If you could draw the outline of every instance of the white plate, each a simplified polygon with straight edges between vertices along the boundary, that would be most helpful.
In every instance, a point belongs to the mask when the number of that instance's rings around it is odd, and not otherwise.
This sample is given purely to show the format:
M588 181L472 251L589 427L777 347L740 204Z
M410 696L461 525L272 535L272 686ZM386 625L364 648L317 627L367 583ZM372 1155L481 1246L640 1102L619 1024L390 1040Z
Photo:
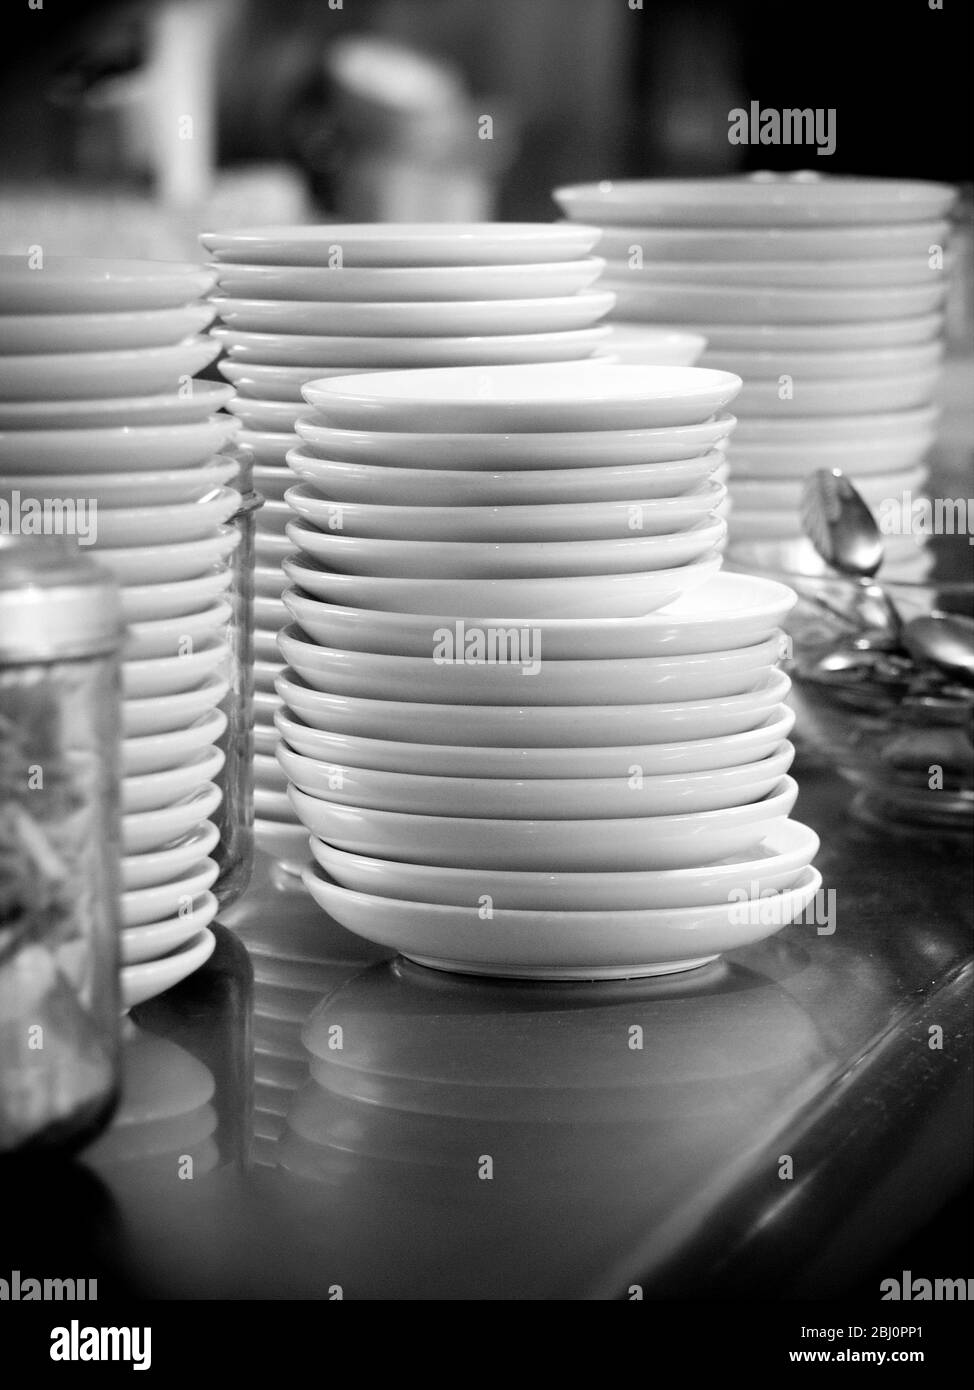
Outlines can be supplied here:
M506 433L351 430L331 428L312 412L295 422L295 431L305 443L301 455L317 455L328 460L424 470L502 469L556 470L646 464L698 458L728 440L736 424L734 416L725 413L696 424L652 429Z
M942 333L944 318L939 312L894 319L878 319L848 322L789 323L735 322L716 323L710 320L693 325L707 340L710 357L724 349L747 351L784 352L868 350L883 349L928 343Z
M203 422L224 407L233 394L233 388L222 383L200 380L187 380L185 388L170 393L141 396L122 396L103 399L0 401L0 430L74 430L79 429L165 426ZM151 466L157 466L157 460L153 458ZM58 467L64 466L59 458Z
M601 290L537 298L394 302L305 301L218 298L213 301L223 322L240 331L273 334L423 336L548 333L587 328L609 314L616 300L612 294Z
M673 329L662 329L614 323L610 325L610 335L597 355L610 357L617 362L646 365L695 366L706 347L706 340L702 335Z
M217 263L213 265L221 295L269 300L329 302L461 301L573 295L590 287L602 272L605 263L595 256L575 260L519 264L370 267L277 265Z
M228 691L228 683L222 679L211 679L195 689L163 697L150 697L143 699L127 699L122 702L122 728L124 738L138 738L185 728L221 703Z
M219 830L212 822L206 821L180 838L158 850L125 857L121 860L121 881L123 890L132 891L170 882L210 855L219 842Z
M944 352L943 344L937 341L914 345L854 351L748 351L723 348L705 353L701 365L732 371L746 379L744 391L754 380L777 381L783 373L796 378L871 377L926 370L942 364Z
M588 357L605 339L609 330L602 326L551 332L465 336L336 336L254 333L221 328L211 330L211 336L225 347L231 360L265 365L386 369L398 367L432 368L564 362Z
M255 817L280 824L294 824L297 818L285 791L278 788L270 788L266 786L254 785L254 807Z
M228 407L245 419L252 406L262 409L270 403L280 408L289 407L296 408L295 413L309 413L309 408L301 395L301 388L307 381L324 376L363 373L373 369L368 367L335 366L326 368L313 365L295 366L262 364L258 362L236 361L225 358L217 364L219 372L240 392L240 399ZM282 428L278 424L255 423L253 428Z
M752 903L638 912L556 912L497 911L486 933L477 909L402 901L354 893L326 880L317 870L305 868L301 877L312 896L336 921L369 940L399 951L421 965L448 971L511 978L566 980L634 978L669 974L702 966L726 952L766 939L800 916L821 886L821 874L809 867L794 888Z
M468 745L475 736L479 746L517 748L589 747L705 739L752 730L765 723L770 714L787 696L791 683L783 671L773 670L764 683L750 693L710 700L636 705L549 707L471 706L368 699L323 693L309 688L288 672L278 678L275 689L287 707L310 726L330 732L377 739L418 743Z
M664 260L643 259L640 265L628 257L608 260L605 279L658 288L673 284L707 285L745 290L772 288L792 289L819 288L826 291L845 288L892 287L930 283L949 276L952 269L951 258L937 259L932 267L929 247L909 257L888 256L847 260L683 260L678 257Z
M545 468L504 471L403 468L316 458L306 449L299 448L288 452L289 484L299 478L336 502L362 503L392 506L436 505L444 507L518 505L597 503L680 496L704 484L723 463L723 454L714 450L694 457L663 462L634 463L600 467Z
M673 568L642 572L533 578L430 578L398 579L333 573L302 557L284 559L284 570L291 583L313 595L343 606L421 613L449 610L458 618L470 619L486 611L511 616L518 620L573 617L621 617L645 615L666 605L710 578L720 567L720 554L710 554Z
M736 471L731 491L735 505L744 510L799 510L804 483L803 475L785 481L763 477L753 479ZM884 499L895 497L907 491L918 495L928 480L928 472L924 467L897 472L868 474L858 480L852 475L858 491L871 506L878 506Z
M122 661L122 689L126 701L173 695L194 689L203 681L217 673L225 675L229 667L230 650L227 642L212 642L196 649L170 656Z
M397 742L335 734L312 728L281 709L275 715L275 738L264 751L274 751L278 729L290 747L310 758L342 765L389 772L447 777L516 778L601 777L629 775L629 768L639 766L644 775L668 775L709 771L767 758L791 732L795 718L793 709L778 705L758 728L718 738L668 743L582 748L472 747Z
M213 746L208 746L191 755L187 761L177 766L148 773L123 777L121 784L121 808L126 815L157 810L180 800L197 788L211 782L219 775L225 760L223 750Z
M204 785L180 801L160 809L121 816L122 847L126 856L161 848L209 818L220 804L222 797L220 788L211 783Z
M547 659L559 661L688 655L750 646L773 635L797 600L792 590L767 578L721 573L655 613L633 619L551 619L539 625L541 649ZM455 632L455 618L346 608L321 602L288 588L284 593L278 630L292 618L318 645L349 650L428 658L437 642L433 634L445 627ZM481 613L475 625L483 627L499 624L501 620Z
M956 190L946 185L929 182L853 177L826 178L812 173L690 179L611 180L556 188L552 196L569 217L607 224L721 228L730 227L838 226L935 220L947 216L956 199Z
M551 223L457 222L445 223L335 223L313 226L273 226L230 229L200 235L201 244L221 262L321 266L376 267L507 265L577 259L588 254L599 236L599 228Z
M350 891L426 903L469 907L477 905L482 894L489 895L496 910L573 911L629 911L689 908L737 901L742 893L750 898L788 889L812 862L821 844L817 833L796 821L784 821L760 844L713 866L663 871L599 873L538 873L498 870L471 870L404 863L347 853L312 837L310 847L315 860L332 880Z
M928 256L931 246L946 247L950 236L950 223L944 220L893 225L829 227L748 227L744 228L613 226L604 228L596 249L600 256L629 259L638 248L645 260L742 261L761 260L782 262L800 260L815 262L878 257Z
M204 929L170 954L148 962L122 966L121 975L122 1007L126 1011L165 992L199 969L209 958L215 948L216 938L208 928Z
M301 869L311 861L308 832L299 823L288 823L255 817L254 826L254 837L256 846L282 866L294 873L300 873Z
M866 475L911 470L919 466L934 442L934 431L912 434L906 431L898 441L816 441L810 428L805 434L805 442L749 444L733 451L734 471L748 478L778 480L793 478L804 479L810 470L818 468L839 468L858 482Z
M922 438L932 437L938 418L937 410L929 406L900 411L878 412L865 415L853 414L808 420L787 417L778 419L753 418L740 422L733 445L743 453L755 444L804 444L809 441L817 445L829 442L846 446L881 442L893 445L906 435Z
M553 497L549 505L492 507L408 506L339 503L325 499L307 484L289 488L285 502L293 513L320 529L338 531L347 536L381 539L494 542L562 541L603 539L671 533L690 527L720 505L726 495L726 488L709 481L677 497L598 503L561 503Z
M900 408L906 410L928 405L937 394L941 376L940 368L934 367L916 373L869 377L802 379L791 381L783 399L778 381L751 380L746 382L736 404L740 417L847 415L851 413L863 415Z
M98 563L111 570L121 585L132 586L200 578L215 565L226 560L239 543L241 534L232 526L221 526L213 535L187 542L129 547L94 546L92 552Z
M219 346L208 336L200 336L173 345L105 351L50 353L0 356L0 397L6 401L69 401L78 398L104 397L111 393L125 397L138 397L153 393L173 392L212 362L219 353Z
M121 743L122 772L126 778L148 773L155 773L178 766L205 748L214 744L225 732L228 717L219 709L213 709L199 717L186 727L146 736L123 739Z
M241 507L240 493L231 487L223 487L214 494L192 502L119 507L99 506L95 518L96 544L105 547L157 546L169 543L187 544L194 541L212 537Z
M691 324L698 323L804 325L858 322L926 315L942 306L948 286L941 280L913 286L855 289L768 289L688 283L649 285L622 276L605 278L603 283L616 294L615 316L620 320L675 321Z
M787 741L759 763L695 773L644 775L641 768L620 769L619 777L525 779L440 777L339 766L298 755L281 742L275 755L292 783L302 791L322 801L368 809L445 817L501 818L507 820L603 820L641 816L652 817L725 809L753 803L770 794L791 766L795 748ZM269 778L259 785L272 786Z
M25 254L0 256L0 302L8 314L65 314L174 308L205 294L213 287L216 278L213 272L199 265L163 261L44 256L42 265L33 264Z
M537 364L528 366L376 373L349 379L328 379L305 386L303 394L333 428L392 430L522 431L644 429L701 423L730 403L740 390L741 380L732 374L694 368L629 366L589 361L567 369L561 365Z
M292 785L287 794L300 820L312 834L337 847L374 856L450 867L588 871L668 869L708 865L756 845L789 815L797 796L797 784L785 776L770 795L749 805L669 816L614 817L610 819L527 820L419 815L344 806L310 797ZM489 930L482 920L481 931Z
M219 602L193 614L129 625L123 653L126 660L173 657L210 639L221 629L225 629L232 616L232 609L227 602Z
M245 428L240 431L237 442L252 450L257 461L255 467L284 469L287 451L295 445L295 436L293 430L279 431L253 430Z
M75 470L107 480L116 474L127 485L135 485L130 474L152 477L160 470L179 470L188 485L192 480L191 471L211 460L238 431L239 423L221 415L197 422L166 425L49 429L19 429L0 432L0 464L4 472L64 476Z
M780 658L780 637L777 633L751 646L698 654L638 658L559 660L546 656L543 628L528 632L514 626L494 631L504 657L511 652L519 661L497 660L463 661L466 628L455 638L455 625L450 623L423 656L390 655L323 647L303 639L300 630L290 625L279 634L278 645L288 664L310 687L328 692L381 700L413 700L430 703L536 706L653 703L716 698L752 690ZM435 651L460 654L456 662L434 658Z
M155 962L193 938L214 919L219 909L219 902L211 892L204 892L193 902L191 910L167 919L131 928L122 932L120 942L123 967L148 962Z
M189 337L203 332L215 318L215 306L203 303L182 305L170 308L125 312L4 314L2 320L3 352L22 354L110 351L114 349L155 347L176 344Z
M371 539L321 531L301 520L288 523L285 534L295 548L342 575L361 576L391 580L404 579L482 578L488 580L532 579L559 576L630 574L687 565L722 544L727 525L712 513L708 513L684 529L665 534L632 535L611 539L524 542L485 542Z
M0 493L7 495L16 488L24 496L85 498L97 503L99 521L107 509L133 505L165 505L198 502L212 494L236 475L239 465L233 460L215 458L203 466L137 474L124 473L76 474L5 475L0 483Z
M295 476L287 466L255 464L253 472L253 486L267 500L282 500L287 489L295 484Z
M126 622L132 624L167 619L200 612L222 596L233 582L233 571L228 565L223 564L195 578L178 581L125 586L121 589L122 611Z
M237 417L243 427L260 432L292 432L296 420L300 415L310 413L309 408L300 396L299 388L295 388L295 399L291 401L252 399L240 396L226 407Z
M122 926L128 928L163 922L167 918L188 912L198 897L212 886L219 873L219 865L211 858L207 857L196 861L177 877L163 883L140 889L123 892L121 900Z

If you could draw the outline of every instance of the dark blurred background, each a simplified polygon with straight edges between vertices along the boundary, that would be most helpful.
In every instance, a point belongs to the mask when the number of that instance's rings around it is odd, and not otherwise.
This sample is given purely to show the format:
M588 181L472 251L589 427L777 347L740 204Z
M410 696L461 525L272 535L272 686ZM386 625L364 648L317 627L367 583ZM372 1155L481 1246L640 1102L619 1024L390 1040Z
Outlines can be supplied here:
M299 0L10 0L0 61L1 249L44 237L51 250L93 251L107 235L115 254L189 254L201 221L270 221L315 218L551 218L550 188L565 181L625 175L728 173L750 168L798 168L969 181L972 167L969 86L971 4L931 0L778 0ZM837 144L832 157L789 147L730 145L728 111L754 100L768 107L835 108Z

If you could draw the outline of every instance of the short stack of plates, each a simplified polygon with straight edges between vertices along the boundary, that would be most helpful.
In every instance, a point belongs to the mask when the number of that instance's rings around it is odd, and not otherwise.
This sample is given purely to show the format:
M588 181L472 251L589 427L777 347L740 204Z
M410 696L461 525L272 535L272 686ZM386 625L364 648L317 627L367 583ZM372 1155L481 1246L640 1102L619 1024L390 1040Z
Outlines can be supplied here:
M296 442L294 419L306 409L300 388L312 379L380 369L568 360L589 357L609 333L600 323L614 303L611 293L590 290L604 264L588 254L599 230L538 224L333 224L206 233L200 240L213 257L218 286L213 302L223 324L211 332L227 353L219 368L240 394L230 407L246 427L239 438L255 450L254 486L267 498L257 517L255 635L255 809L257 842L268 847L266 824L285 786L272 755L276 742L272 716L279 703L272 685L281 665L274 638L286 618L280 599L285 582L280 561L292 550L284 530L289 514L282 495L292 481L284 457Z
M212 286L213 274L199 267L172 263L50 258L35 267L25 257L7 256L0 263L3 315L0 319L0 494L22 531L39 514L44 530L75 537L90 556L113 572L121 586L128 636L123 652L122 835L123 1000L127 1008L162 991L202 964L214 947L207 926L217 911L214 812L219 804L225 698L231 561L238 534L228 522L240 503L232 484L238 464L219 453L240 427L232 418L217 413L232 393L230 387L191 379L215 358L218 346L202 334L214 311L198 298Z
M559 189L554 197L568 216L604 225L597 250L608 262L602 283L617 294L616 318L629 324L673 324L698 330L709 342L702 364L737 372L746 382L734 408L741 419L732 450L730 556L739 563L817 572L822 565L801 532L799 501L803 478L814 469L839 467L856 482L887 535L884 575L920 580L930 566L909 526L909 508L926 483L924 459L934 439L943 350L943 306L947 288L946 252L954 190L943 185L889 180L760 175L752 178L607 182Z
M740 380L727 372L598 363L381 373L313 382L304 393L318 413L288 460L302 481L286 495L297 517L286 530L299 555L284 562L293 587L283 599L294 620L278 639L290 669L276 683L284 704L277 755L316 862L302 871L311 894L339 924L420 963L462 972L544 979L614 978L684 970L775 931L803 910L821 881L810 865L815 837L786 823L795 799L786 676L778 670L780 623L795 596L773 582L719 574L724 523L715 513L725 490L710 479Z

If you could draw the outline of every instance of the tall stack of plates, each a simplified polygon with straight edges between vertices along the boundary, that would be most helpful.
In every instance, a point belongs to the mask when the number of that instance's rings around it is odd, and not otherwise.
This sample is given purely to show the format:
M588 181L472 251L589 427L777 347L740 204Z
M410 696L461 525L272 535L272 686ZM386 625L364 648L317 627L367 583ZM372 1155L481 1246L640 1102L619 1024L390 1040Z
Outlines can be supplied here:
M280 703L273 686L281 665L275 635L284 622L282 559L293 550L284 529L290 515L282 496L292 481L285 455L296 444L295 419L307 410L300 388L312 379L380 369L572 360L590 356L609 333L600 323L614 303L610 292L590 290L604 264L588 254L599 233L595 228L533 224L334 225L249 229L204 234L200 240L213 257L218 289L214 301L223 325L211 332L227 353L219 368L240 394L229 407L245 426L240 438L256 453L255 486L267 499L257 516L255 642L255 806L257 842L268 845L268 821L294 818L282 804L285 782L272 756L277 741L272 718Z
M924 458L934 439L943 349L943 311L952 189L938 184L798 175L738 179L610 182L558 189L554 197L569 217L603 224L598 250L608 264L602 283L617 294L616 318L628 324L673 324L698 330L709 340L703 364L738 372L746 383L735 405L741 423L733 439L730 550L733 559L774 568L817 571L821 564L801 532L798 507L803 477L813 469L839 467L856 481L887 534L885 574L901 578L922 578L929 564L909 526L909 508L926 483Z
M0 339L0 495L9 528L73 536L120 582L128 635L123 654L122 758L123 998L128 1007L175 983L208 958L214 942L207 926L216 913L217 831L211 819L219 805L227 678L232 553L238 533L227 523L240 504L232 483L238 465L219 453L239 428L233 418L217 413L233 393L227 386L192 379L217 356L218 346L203 334L214 311L199 298L213 286L213 274L197 266L157 262L46 258L36 265L25 256L4 256L0 262Z
M610 978L681 971L774 931L803 910L821 881L810 865L815 838L787 821L798 790L787 774L793 755L778 626L795 596L776 582L719 574L724 486L710 481L740 378L717 370L583 363L390 372L320 380L303 388L318 417L299 426L303 445L288 456L302 482L286 494L295 516L286 533L299 554L283 562L292 587L283 599L294 620L278 639L289 670L278 679L281 766L290 784L287 798L312 837L304 881L319 904L342 926L420 963L463 972L551 979Z

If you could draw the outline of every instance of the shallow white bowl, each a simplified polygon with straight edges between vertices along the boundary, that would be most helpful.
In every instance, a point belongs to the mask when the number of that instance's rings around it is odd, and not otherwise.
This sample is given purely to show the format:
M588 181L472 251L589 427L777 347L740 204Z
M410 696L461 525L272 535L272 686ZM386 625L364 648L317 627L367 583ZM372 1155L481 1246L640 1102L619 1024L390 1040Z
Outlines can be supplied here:
M650 429L593 429L582 431L481 432L471 431L458 432L398 431L330 428L309 408L309 414L295 422L295 430L304 442L303 454L316 454L323 459L424 470L500 469L561 470L646 464L698 458L727 440L737 421L726 412L699 423Z
M727 494L723 485L707 482L677 497L598 503L562 503L556 500L532 506L477 507L352 504L324 499L317 490L306 484L290 488L285 499L292 512L322 530L337 531L347 536L381 539L493 542L568 541L672 533L691 526L719 506Z
M719 572L700 586L652 614L628 619L549 619L539 624L541 646L546 658L555 660L692 655L754 645L774 634L797 599L792 589L766 578ZM435 646L434 632L445 627L455 630L455 619L446 615L436 616L344 608L305 596L295 589L287 589L273 613L278 630L292 618L319 646L403 656L428 657ZM488 627L500 622L481 613L477 623Z
M161 848L211 817L222 800L222 791L213 783L205 783L196 790L175 803L153 810L121 816L121 839L123 851L127 856Z
M749 351L724 348L705 352L702 365L735 372L745 378L745 388L758 381L777 381L783 373L798 379L842 378L887 376L928 370L941 364L944 356L944 346L939 340L901 347L879 348L868 350Z
M542 631L526 632L512 628L516 661L463 662L464 640L454 641L454 624L442 631L449 641L440 640L425 656L388 655L323 647L303 639L301 632L291 625L278 634L277 645L290 667L311 687L327 692L376 699L479 705L546 706L652 703L715 698L747 692L764 679L780 656L780 639L777 633L751 646L695 655L656 656L644 658L560 660L546 657ZM461 653L458 661L435 660L431 652L437 650ZM511 651L501 640L503 653Z
M263 365L386 369L400 367L431 368L565 362L587 357L604 341L608 330L602 326L542 333L494 334L435 337L271 334L224 328L211 329L211 337L225 348L231 360Z
M253 471L253 486L267 501L281 501L289 487L294 486L295 477L289 468L275 465L255 464Z
M547 333L586 328L604 318L615 305L614 295L601 289L597 291L525 298L496 298L463 300L369 301L336 301L217 298L213 301L224 323L242 331L271 334L425 336Z
M596 355L610 357L617 362L647 365L692 366L697 364L706 347L706 339L699 334L673 329L661 329L640 325L611 323L609 336Z
M240 509L240 494L233 487L222 487L212 494L192 502L119 507L99 506L94 519L98 546L117 547L142 545L159 546L169 543L185 544L211 536Z
M365 267L218 263L213 266L222 295L282 301L314 301L318 303L345 301L461 301L571 295L591 287L605 267L601 258L589 256L574 260L520 264Z
M217 364L219 372L238 390L239 396L228 409L232 409L253 428L265 429L289 428L295 415L309 413L310 409L301 394L301 387L308 381L322 376L355 374L370 371L370 367L339 365L329 367L274 365L224 358ZM272 415L267 406L277 406L279 419L284 418L284 424L262 420L249 421L248 417L257 413L263 416ZM281 408L291 408L290 421L280 415Z
M299 447L288 452L289 485L299 478L333 501L410 507L415 505L447 507L513 505L585 504L681 496L714 478L725 457L717 451L669 462L634 463L616 466L493 471L386 467L367 463L339 462L315 457Z
M285 467L286 453L295 445L295 436L292 430L254 430L242 428L238 437L238 442L253 451L256 461L255 466L283 469Z
M708 356L727 349L733 350L767 352L800 352L867 351L931 343L941 332L944 320L941 312L929 312L892 319L856 319L849 322L767 322L756 319L718 322L711 320L694 322L694 328L708 339Z
M642 573L687 565L722 544L727 525L711 511L685 528L668 533L610 539L524 542L494 542L407 540L361 538L323 531L300 520L287 524L286 535L295 548L340 574L385 579L464 579L507 580Z
M489 895L496 910L638 911L648 909L677 909L737 901L741 893L750 898L789 888L812 862L820 844L818 834L797 822L785 820L759 844L714 866L674 870L601 873L558 872L554 873L480 869L474 870L404 863L348 853L312 837L309 845L315 860L332 880L350 891L419 902L470 907L478 905L483 894Z
M189 911L147 924L130 928L122 932L120 937L121 959L124 967L151 962L161 962L161 958L170 958L170 953L198 936L199 932L214 919L219 909L219 903L215 895L207 891L194 900Z
M745 806L677 815L547 820L420 815L353 807L317 799L291 786L287 794L302 824L321 840L353 852L417 863L473 868L589 871L666 869L709 865L759 843L788 816L797 797L797 784L786 776L767 797Z
M743 445L733 453L735 476L771 481L804 480L810 470L818 468L839 468L859 483L869 474L896 474L918 468L934 443L935 431L905 431L898 441L877 440L817 441L811 438L804 445L799 438L791 443L773 441Z
M465 619L490 611L525 619L557 617L619 617L645 615L669 603L713 576L720 567L720 554L709 554L674 568L652 570L641 573L577 574L572 576L523 578L381 578L330 572L304 557L286 558L283 565L289 582L314 595L344 606L421 613L448 610Z
M289 780L302 791L322 801L368 809L445 817L500 818L506 820L594 820L675 815L744 806L770 794L790 767L794 757L794 746L786 742L760 762L703 772L648 776L635 763L618 777L529 779L444 777L346 767L308 758L280 743L275 754Z
M472 737L483 747L581 748L612 745L659 743L712 738L758 728L786 696L792 683L782 671L772 670L765 681L748 693L707 700L613 706L477 706L388 701L331 694L311 689L288 672L277 678L274 689L287 707L313 728L361 737L418 743L469 745Z
M199 336L174 345L108 351L43 353L20 355L0 355L0 398L9 401L66 401L114 394L131 397L176 391L184 380L203 370L219 354L219 346L208 336Z
M4 352L27 354L109 351L121 349L169 346L203 332L216 316L215 307L207 303L190 303L168 308L128 311L66 313L4 314L2 326Z
M222 702L229 688L225 679L213 677L194 689L175 694L134 699L127 699L122 702L122 729L124 738L139 738L186 728Z
M256 399L240 395L227 406L243 427L259 432L291 432L298 417L309 412L309 408L303 398L291 400Z
M196 861L184 871L169 881L148 887L123 892L121 899L121 917L123 928L129 928L159 922L191 907L197 897L211 887L219 873L219 867L215 860L207 857Z
M921 221L873 226L776 226L725 227L605 226L596 249L600 256L630 259L637 248L645 260L678 261L800 261L813 262L888 257L927 256L932 245L946 247L951 232L949 221Z
M327 880L319 870L305 868L301 879L318 904L342 925L369 940L403 953L420 964L447 971L503 977L560 980L630 978L669 974L707 964L721 954L769 937L799 916L821 886L821 874L807 868L796 885L779 894L750 903L633 912L495 911L486 933L478 909L403 901L351 892Z
M342 765L390 772L448 777L567 778L628 776L630 767L639 766L645 775L668 775L710 771L767 758L786 739L795 722L794 710L777 705L765 721L750 731L714 738L668 743L579 748L479 747L407 743L326 732L307 725L282 708L274 716L276 729L264 752L275 751L278 731L292 749L308 757Z
M653 260L643 257L641 264L632 256L608 258L605 278L638 286L663 287L671 283L732 287L744 290L775 288L789 289L816 288L826 291L845 288L897 287L931 283L949 276L953 268L950 256L932 266L929 247L907 257L888 256L839 260L685 260L679 259Z
M205 422L224 407L233 394L233 387L220 383L193 379L185 384L185 389L160 394L90 399L0 400L0 430L34 430L38 431L160 426ZM57 467L64 467L64 459L57 459ZM155 459L148 466L158 466Z
M179 801L197 788L213 781L222 769L225 760L223 750L213 746L208 746L190 755L187 761L166 769L123 777L121 784L121 806L124 813L129 814L156 810Z
M187 726L161 733L123 739L121 745L122 771L126 778L178 767L203 749L213 745L222 735L227 725L227 716L218 708L203 714Z
M847 414L807 420L799 417L755 418L741 421L735 434L735 447L743 453L756 444L793 445L803 446L809 437L816 446L830 444L849 448L881 442L895 446L896 441L906 437L924 439L931 437L936 427L938 411L930 405L897 411L876 412L865 415Z
M126 1011L164 993L200 968L212 954L217 940L209 929L204 928L177 949L161 957L142 963L124 965L121 971L122 1009Z
M175 658L180 652L190 650L210 640L224 629L232 617L232 609L229 603L220 601L196 613L151 621L133 623L128 626L123 652L125 660L141 660L153 658Z
M937 395L941 374L938 366L916 372L874 377L838 377L794 380L788 383L789 390L783 399L778 381L751 380L746 383L735 406L744 420L749 416L801 417L857 414L862 415L900 408L906 410L928 405Z
M200 241L220 262L242 262L270 265L333 266L338 252L343 267L382 267L502 265L571 260L587 255L600 235L597 227L546 223L468 222L464 223L331 223L318 226L273 226L231 229L201 234Z
M136 486L133 474L151 490L152 480L163 476L182 477L184 487L192 484L194 476L205 462L209 468L228 467L214 457L237 432L240 424L226 416L216 416L197 422L163 425L52 429L21 429L0 431L0 463L5 477L18 474L73 478L76 471L82 476L98 478L106 488L113 477L125 486Z
M758 174L747 177L734 176L692 179L636 179L577 184L555 188L553 196L560 208L575 221L584 218L598 224L723 228L734 227L844 227L873 223L897 223L945 218L956 200L956 191L948 185L924 181L845 177L830 179L808 176Z
M799 288L795 289L724 286L694 283L649 285L630 276L605 276L601 282L616 295L615 317L624 320L741 324L764 323L787 325L863 322L892 317L902 318L930 314L942 306L948 288L942 279L918 285L857 289Z
M764 510L799 510L804 482L803 475L782 480L769 477L752 478L736 469L731 491L735 506L745 511ZM853 475L857 489L868 504L878 506L884 499L896 497L907 491L918 495L928 477L928 472L923 466L889 473L868 473L858 479Z
M298 873L311 859L308 832L298 822L288 823L255 816L254 827L254 839L258 849L267 854L279 864L294 873Z
M374 373L347 379L328 378L304 386L303 394L330 426L351 430L548 431L658 428L701 423L728 406L743 384L736 375L690 367L644 367L592 361L579 363L570 370L558 364L543 363L528 366Z
M192 690L215 673L227 674L230 652L226 642L215 641L186 652L171 656L130 660L124 660L122 664L122 685L124 698L132 700L166 696Z
M126 585L121 590L122 610L125 621L131 624L167 619L200 612L224 595L233 582L233 571L224 561L212 567L198 577L170 582Z
M215 274L202 266L175 262L44 255L42 266L33 264L25 254L0 256L0 300L7 314L50 314L99 313L174 308L207 293L215 283Z
M5 473L0 484L0 494L7 496L16 488L23 496L44 497L70 497L90 499L98 504L100 519L106 509L139 505L143 507L195 503L209 497L237 475L237 461L216 457L197 467L129 474L124 472L61 474L45 473L20 475Z
M255 595L272 598L280 600L282 591L288 584L288 580L281 566L281 560L259 559L254 571L254 577Z
M240 542L240 533L231 526L220 526L210 535L196 540L159 545L145 545L130 547L93 546L92 551L98 563L110 569L122 586L141 586L151 583L165 583L202 577L216 565L226 560Z
M266 497L257 515L257 528L258 534L283 536L288 524L295 520L295 513L283 499Z
M171 882L187 872L191 867L207 857L219 842L219 830L211 821L205 821L161 849L121 858L121 883L124 891L133 891Z

